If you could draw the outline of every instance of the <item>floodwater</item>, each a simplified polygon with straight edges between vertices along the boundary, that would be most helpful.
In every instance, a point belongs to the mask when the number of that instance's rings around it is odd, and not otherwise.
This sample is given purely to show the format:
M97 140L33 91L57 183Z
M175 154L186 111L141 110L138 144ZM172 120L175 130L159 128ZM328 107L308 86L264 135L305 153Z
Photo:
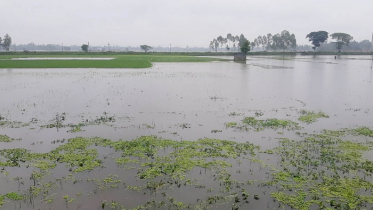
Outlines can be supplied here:
M320 118L317 122L310 124L300 122L304 132L311 133L326 129L355 128L361 126L373 127L373 74L371 56L341 56L336 59L332 56L300 56L294 57L257 56L249 57L246 64L230 62L190 63L155 63L151 68L143 69L0 69L0 116L6 121L26 124L21 126L0 125L0 134L23 140L0 144L1 149L12 148L26 148L34 152L45 153L59 146L55 141L77 137L101 137L114 141L135 139L141 136L155 135L164 139L196 141L201 138L223 139L238 142L248 142L261 146L262 150L272 149L278 145L276 138L296 138L295 132L286 130L242 131L226 127L227 122L240 122L244 117L259 116L258 119L275 118L297 121L300 110L323 111L330 118ZM65 180L49 193L55 197L52 203L40 202L44 197L40 197L32 205L27 201L5 203L2 209L101 209L101 200L117 201L128 208L133 208L153 198L162 200L162 195L146 194L125 190L121 187L98 191L96 185L84 181L76 184ZM31 168L7 168L9 175L0 174L0 194L16 191L20 192L27 191L32 184L29 178ZM75 179L97 178L102 179L113 173L127 183L143 183L136 178L136 172L124 171L108 158L104 168L89 172L74 173ZM168 189L168 193L184 203L193 203L196 199L205 196L207 189L214 186L214 181L205 179L206 189L199 191L193 187L185 189ZM53 123L63 114L63 124L76 124L93 121L97 119L111 117L115 120L83 127L81 132L69 132L71 127L47 128L43 126ZM251 198L241 209L273 209L278 207L267 192L259 200ZM47 177L48 181L67 176L70 172L61 164L52 170L52 174ZM100 149L100 155L119 155L108 148ZM66 194L77 199L68 204L61 198ZM267 174L259 172L253 179L265 179ZM13 177L23 177L24 183L20 186ZM211 209L230 209L232 204L215 207ZM252 195L261 193L259 188L253 187ZM239 174L235 179L244 180L245 174ZM234 165L232 172L245 165ZM189 172L200 177L200 170ZM77 198L76 193L84 194Z

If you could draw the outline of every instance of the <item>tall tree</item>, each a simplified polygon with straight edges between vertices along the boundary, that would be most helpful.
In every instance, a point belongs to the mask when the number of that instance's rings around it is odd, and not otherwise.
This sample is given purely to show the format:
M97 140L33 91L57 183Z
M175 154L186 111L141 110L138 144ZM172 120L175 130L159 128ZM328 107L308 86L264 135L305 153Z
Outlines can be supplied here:
M256 47L256 42L254 41L250 43L252 51L253 49L254 51L255 45Z
M209 47L216 52L217 52L217 50L219 46L219 41L218 43L217 39L213 39L210 43Z
M263 45L263 41L262 36L258 36L257 41L258 39L258 47L261 45Z
M222 36L218 36L217 39L217 40L221 47L223 46L224 42L224 38Z
M243 34L241 34L239 38L238 45L240 49L242 46L247 40Z
M296 39L294 34L291 34L290 39L290 46L294 51L296 49L297 45Z
M270 47L274 50L288 50L286 49L291 48L295 49L296 47L296 39L294 34L290 34L288 31L284 30L279 34L277 34L271 37L272 39L272 41Z
M7 51L9 51L12 41L11 37L7 34L4 36L2 47L3 45L3 48Z
M152 47L147 45L140 45L140 48L146 52L150 50L151 48L152 50Z
M308 34L307 34L306 38L308 38L310 42L312 42L313 47L312 48L315 52L316 48L320 47L321 43L324 43L328 38L328 32L324 31L318 31L316 32L312 32Z
M340 52L343 45L348 45L353 38L351 35L344 33L335 33L331 34L332 39L334 39L337 41L335 42L337 50Z
M240 48L242 50L240 51L246 54L249 50L250 52L250 42L246 39L242 44Z
M83 44L81 47L82 51L87 52L88 52L88 45L87 44Z
M266 49L269 49L273 41L272 36L272 34L268 33L267 36L267 44Z
M235 39L235 43L238 42L236 45L237 48L239 48L239 42L240 38L237 34L234 38Z
M267 39L266 35L263 35L262 38L262 45L264 49L266 48L267 44Z
M228 43L229 46L227 46L230 47L230 43L232 40L232 34L230 33L228 33L226 39L227 37ZM227 48L227 49L228 49L228 48Z

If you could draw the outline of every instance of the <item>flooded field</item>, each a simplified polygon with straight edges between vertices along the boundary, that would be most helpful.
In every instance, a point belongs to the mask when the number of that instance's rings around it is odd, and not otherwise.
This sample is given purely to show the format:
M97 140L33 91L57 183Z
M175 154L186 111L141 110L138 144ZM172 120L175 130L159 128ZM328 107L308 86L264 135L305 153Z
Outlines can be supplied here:
M228 62L190 63L155 63L151 68L141 69L0 69L0 209L223 209L365 209L371 209L373 205L372 189L373 155L373 74L370 56L329 56L269 57L248 57L247 64Z

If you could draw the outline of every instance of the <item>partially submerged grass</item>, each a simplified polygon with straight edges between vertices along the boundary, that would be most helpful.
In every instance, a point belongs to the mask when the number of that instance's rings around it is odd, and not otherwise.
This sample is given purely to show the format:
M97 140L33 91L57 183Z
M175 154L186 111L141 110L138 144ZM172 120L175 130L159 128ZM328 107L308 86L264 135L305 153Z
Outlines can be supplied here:
M4 135L0 135L0 142L11 142L17 140L22 140L20 139L16 139L8 137L10 136Z
M272 129L279 129L296 130L301 128L297 123L290 120L284 120L273 118L271 118L263 120L256 119L255 117L245 117L242 122L243 124L252 128L257 131L259 131L263 130L267 128Z
M300 112L301 116L297 119L300 121L307 123L311 123L316 122L318 118L329 118L329 116L323 112L319 111L320 112L316 112L305 110L301 110Z
M69 181L73 184L88 182L97 188L88 194L106 190L127 190L139 196L148 194L154 195L152 200L144 202L133 209L213 209L225 204L230 209L245 209L247 204L271 196L280 208L311 209L361 209L372 207L368 205L373 203L373 162L364 158L363 154L373 150L371 135L373 131L365 126L354 129L324 130L318 134L298 133L302 139L294 140L286 138L279 139L277 147L260 151L260 147L248 142L242 143L231 141L207 138L194 141L178 141L150 136L145 136L129 141L124 140L114 141L108 139L79 137L70 139L49 152L43 153L32 152L24 148L4 149L0 150L0 165L5 169L13 167L23 169L33 167L24 180L29 179L34 183L25 187L28 191L9 192L0 196L0 206L9 201L33 200L39 195L43 203L52 203L55 199L51 192L57 192L57 182L65 183ZM81 173L86 177L89 171L105 171L107 157L99 153L103 147L105 151L112 150L108 157L122 169L125 176L133 176L138 181L126 183L117 175L111 174L98 178L76 179L74 175ZM274 119L260 120L253 118L245 118L243 123L256 129L263 128L280 128L293 129L298 125L291 121ZM175 189L188 193L193 189L205 193L206 197L187 203L170 196ZM122 202L102 200L101 208L128 209ZM46 181L57 167L70 175L51 181ZM63 199L67 207L82 194L77 193L76 197L64 193L57 196ZM362 136L365 140L360 142L349 140L350 135ZM270 165L265 162L270 159L278 160L276 165ZM16 177L18 184L22 183L22 178ZM255 177L264 177L264 180L255 180ZM215 184L206 187L210 181ZM244 177L240 182L236 177Z
M373 203L373 197L372 192L373 186L371 181L372 179L373 166L372 162L363 158L362 154L367 151L371 151L372 148L370 144L354 142L341 139L342 134L334 135L335 131L326 131L322 134L316 135L311 135L300 141L285 139L280 140L280 146L275 150L281 161L280 164L282 169L273 174L276 187L279 191L270 193L274 198L282 203L296 209L309 209L313 206L319 209L358 209L365 208L368 203Z
M358 127L360 128L352 129L352 132L356 135L361 135L371 137L373 137L373 130L367 127Z

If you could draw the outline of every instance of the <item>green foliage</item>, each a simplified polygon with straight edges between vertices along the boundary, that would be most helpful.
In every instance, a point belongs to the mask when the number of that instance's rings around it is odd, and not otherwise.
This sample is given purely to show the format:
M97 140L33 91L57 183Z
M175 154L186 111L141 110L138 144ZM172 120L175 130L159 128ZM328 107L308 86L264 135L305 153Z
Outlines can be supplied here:
M152 50L152 47L147 45L140 45L140 48L146 52L148 52L151 48Z
M226 122L226 127L229 128L231 128L237 126L237 123L235 122L228 122L227 124Z
M336 42L336 47L339 52L340 52L343 45L348 45L353 38L351 35L344 33L334 33L332 34L331 35L332 39L335 39L336 40L335 44Z
M3 45L3 48L7 51L9 51L12 41L11 37L7 34L4 36L2 47Z
M4 196L10 199L15 201L20 200L24 200L25 198L25 196L23 195L21 195L16 192L12 192L8 193Z
M83 44L81 47L82 51L87 52L88 52L88 47L90 47L86 44Z
M270 36L270 48L272 48L274 50L286 50L289 48L295 49L296 45L296 39L294 34L291 34L287 31L285 30L280 33L281 34L276 34L272 36Z
M259 131L263 130L267 128L276 129L280 129L278 128L292 130L300 129L300 128L297 123L290 120L282 120L274 118L263 120L259 120L253 117L245 117L243 121L242 122L247 125L253 128L258 131Z
M241 52L245 53L246 54L249 50L250 52L250 43L247 39L242 45L241 48Z
M297 140L281 139L280 144L275 150L281 162L281 169L273 174L274 182L279 190L270 195L280 202L296 209L309 209L313 205L320 209L332 208L341 209L361 209L368 203L373 203L373 197L370 190L373 186L365 177L370 176L373 169L371 161L365 160L362 156L363 153L372 149L370 145L339 139L349 132L342 132L326 131L322 134L316 135L311 135L301 141ZM369 190L369 193L360 193ZM358 170L361 173L353 173Z
M70 132L74 133L78 132L82 132L83 130L82 131L81 126L73 126L70 131Z
M17 140L22 140L20 139L16 139L8 137L10 136L4 135L0 135L0 142L11 142Z
M360 127L356 129L353 129L352 132L356 135L361 135L371 137L373 137L373 130L367 127Z
M320 43L325 43L323 42L327 41L328 37L328 32L324 31L319 31L317 32L312 32L308 34L307 34L306 38L308 38L310 42L312 42L313 47L314 45L313 49L316 50L317 47L320 47Z
M320 111L316 113L312 111L302 110L300 112L301 116L297 119L300 121L307 123L311 123L316 122L318 118L329 118L329 116L325 114L326 113Z

